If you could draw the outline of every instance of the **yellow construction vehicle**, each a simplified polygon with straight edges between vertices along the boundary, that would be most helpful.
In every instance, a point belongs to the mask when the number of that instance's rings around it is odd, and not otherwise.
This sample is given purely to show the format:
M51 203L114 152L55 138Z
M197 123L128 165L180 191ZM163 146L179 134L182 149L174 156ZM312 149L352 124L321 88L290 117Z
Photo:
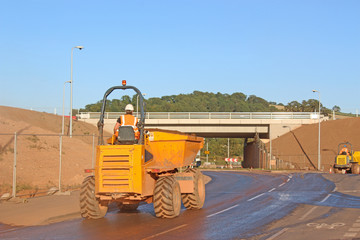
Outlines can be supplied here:
M352 144L348 142L343 142L345 143L340 143L338 146L338 154L335 158L335 164L333 165L333 169L335 173L348 173L359 174L360 172L360 164L359 166L360 160L360 151L356 151L354 152L352 148Z
M198 169L188 168L203 145L203 138L178 132L155 129L145 129L145 114L142 94L136 87L128 86L124 80L122 86L116 86L108 89L104 95L100 118L98 123L99 133L99 141L96 151L96 158L95 175L86 177L82 184L80 195L80 202L81 216L88 219L96 219L104 217L108 209L109 204L116 202L120 210L136 210L140 202L153 203L155 215L162 218L174 218L180 214L181 200L187 209L199 209L203 207L205 199L205 187L203 175ZM105 145L103 134L104 118L107 96L116 89L126 90L130 89L134 90L139 98L140 112L141 116L137 125L140 136L136 139L133 126L120 126L117 135L113 135Z

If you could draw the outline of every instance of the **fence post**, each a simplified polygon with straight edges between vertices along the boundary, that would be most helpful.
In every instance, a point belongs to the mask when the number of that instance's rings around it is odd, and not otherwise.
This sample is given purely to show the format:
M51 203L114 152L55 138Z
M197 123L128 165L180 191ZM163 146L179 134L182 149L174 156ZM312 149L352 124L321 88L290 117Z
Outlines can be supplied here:
M60 135L59 151L59 184L58 188L60 193L61 191L61 176L62 172L61 174L62 164L62 137L64 136Z
M93 132L93 147L92 151L93 149L92 154L92 168L94 168L94 167L95 163L94 165L95 161L94 157L95 153L94 155L95 149L95 135Z
M17 157L17 134L15 131L14 136L14 155L13 172L13 180L12 193L12 197L15 198L16 196L16 173Z

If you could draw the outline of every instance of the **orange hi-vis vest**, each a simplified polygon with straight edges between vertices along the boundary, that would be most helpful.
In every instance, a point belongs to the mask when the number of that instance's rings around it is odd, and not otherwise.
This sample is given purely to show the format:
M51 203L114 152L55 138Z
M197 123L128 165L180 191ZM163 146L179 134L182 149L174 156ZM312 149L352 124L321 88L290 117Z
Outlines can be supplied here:
M133 126L135 128L137 124L138 120L138 118L133 116L134 115L128 114L124 115L123 114L120 118L120 125L123 126Z
M339 153L340 154L344 153L343 152L347 154L345 155L349 155L349 151L348 148L345 147L341 149Z
M120 126L132 126L134 130L135 134L135 138L138 139L139 139L140 135L137 127L138 119L139 118L132 116L134 115L129 114L125 114L120 117Z

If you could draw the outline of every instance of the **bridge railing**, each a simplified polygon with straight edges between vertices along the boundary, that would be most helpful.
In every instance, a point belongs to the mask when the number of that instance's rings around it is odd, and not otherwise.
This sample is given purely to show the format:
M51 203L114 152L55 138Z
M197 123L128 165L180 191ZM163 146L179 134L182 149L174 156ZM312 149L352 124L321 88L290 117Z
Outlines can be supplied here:
M308 112L147 112L145 117L148 119L319 119L319 113ZM81 112L76 116L80 119L99 119L100 115L100 112ZM105 112L105 119L117 119L121 115L126 114L123 112ZM134 115L138 116L139 114L135 112ZM323 118L323 115L320 116Z

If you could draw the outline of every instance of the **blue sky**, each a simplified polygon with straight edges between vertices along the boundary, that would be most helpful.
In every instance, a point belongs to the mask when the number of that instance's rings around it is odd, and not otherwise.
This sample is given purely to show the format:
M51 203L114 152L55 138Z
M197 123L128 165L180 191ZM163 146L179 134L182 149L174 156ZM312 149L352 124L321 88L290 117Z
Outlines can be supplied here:
M0 10L0 78L1 84L0 105L10 106L50 112L56 111L61 114L64 82L70 80L71 47L83 44L84 50L74 50L73 94L74 108L83 108L86 104L98 102L109 87L121 84L121 79L126 79L129 85L137 86L148 98L198 91L229 93L239 92L286 104L292 100L300 101L319 97L312 89L321 91L321 101L325 107L331 108L336 104L345 112L354 112L359 108L360 68L360 1L342 0L300 0L221 0L214 1L178 0L148 1L142 0L120 1L47 1L43 0L11 1L2 0ZM66 89L66 112L69 112L69 85Z

